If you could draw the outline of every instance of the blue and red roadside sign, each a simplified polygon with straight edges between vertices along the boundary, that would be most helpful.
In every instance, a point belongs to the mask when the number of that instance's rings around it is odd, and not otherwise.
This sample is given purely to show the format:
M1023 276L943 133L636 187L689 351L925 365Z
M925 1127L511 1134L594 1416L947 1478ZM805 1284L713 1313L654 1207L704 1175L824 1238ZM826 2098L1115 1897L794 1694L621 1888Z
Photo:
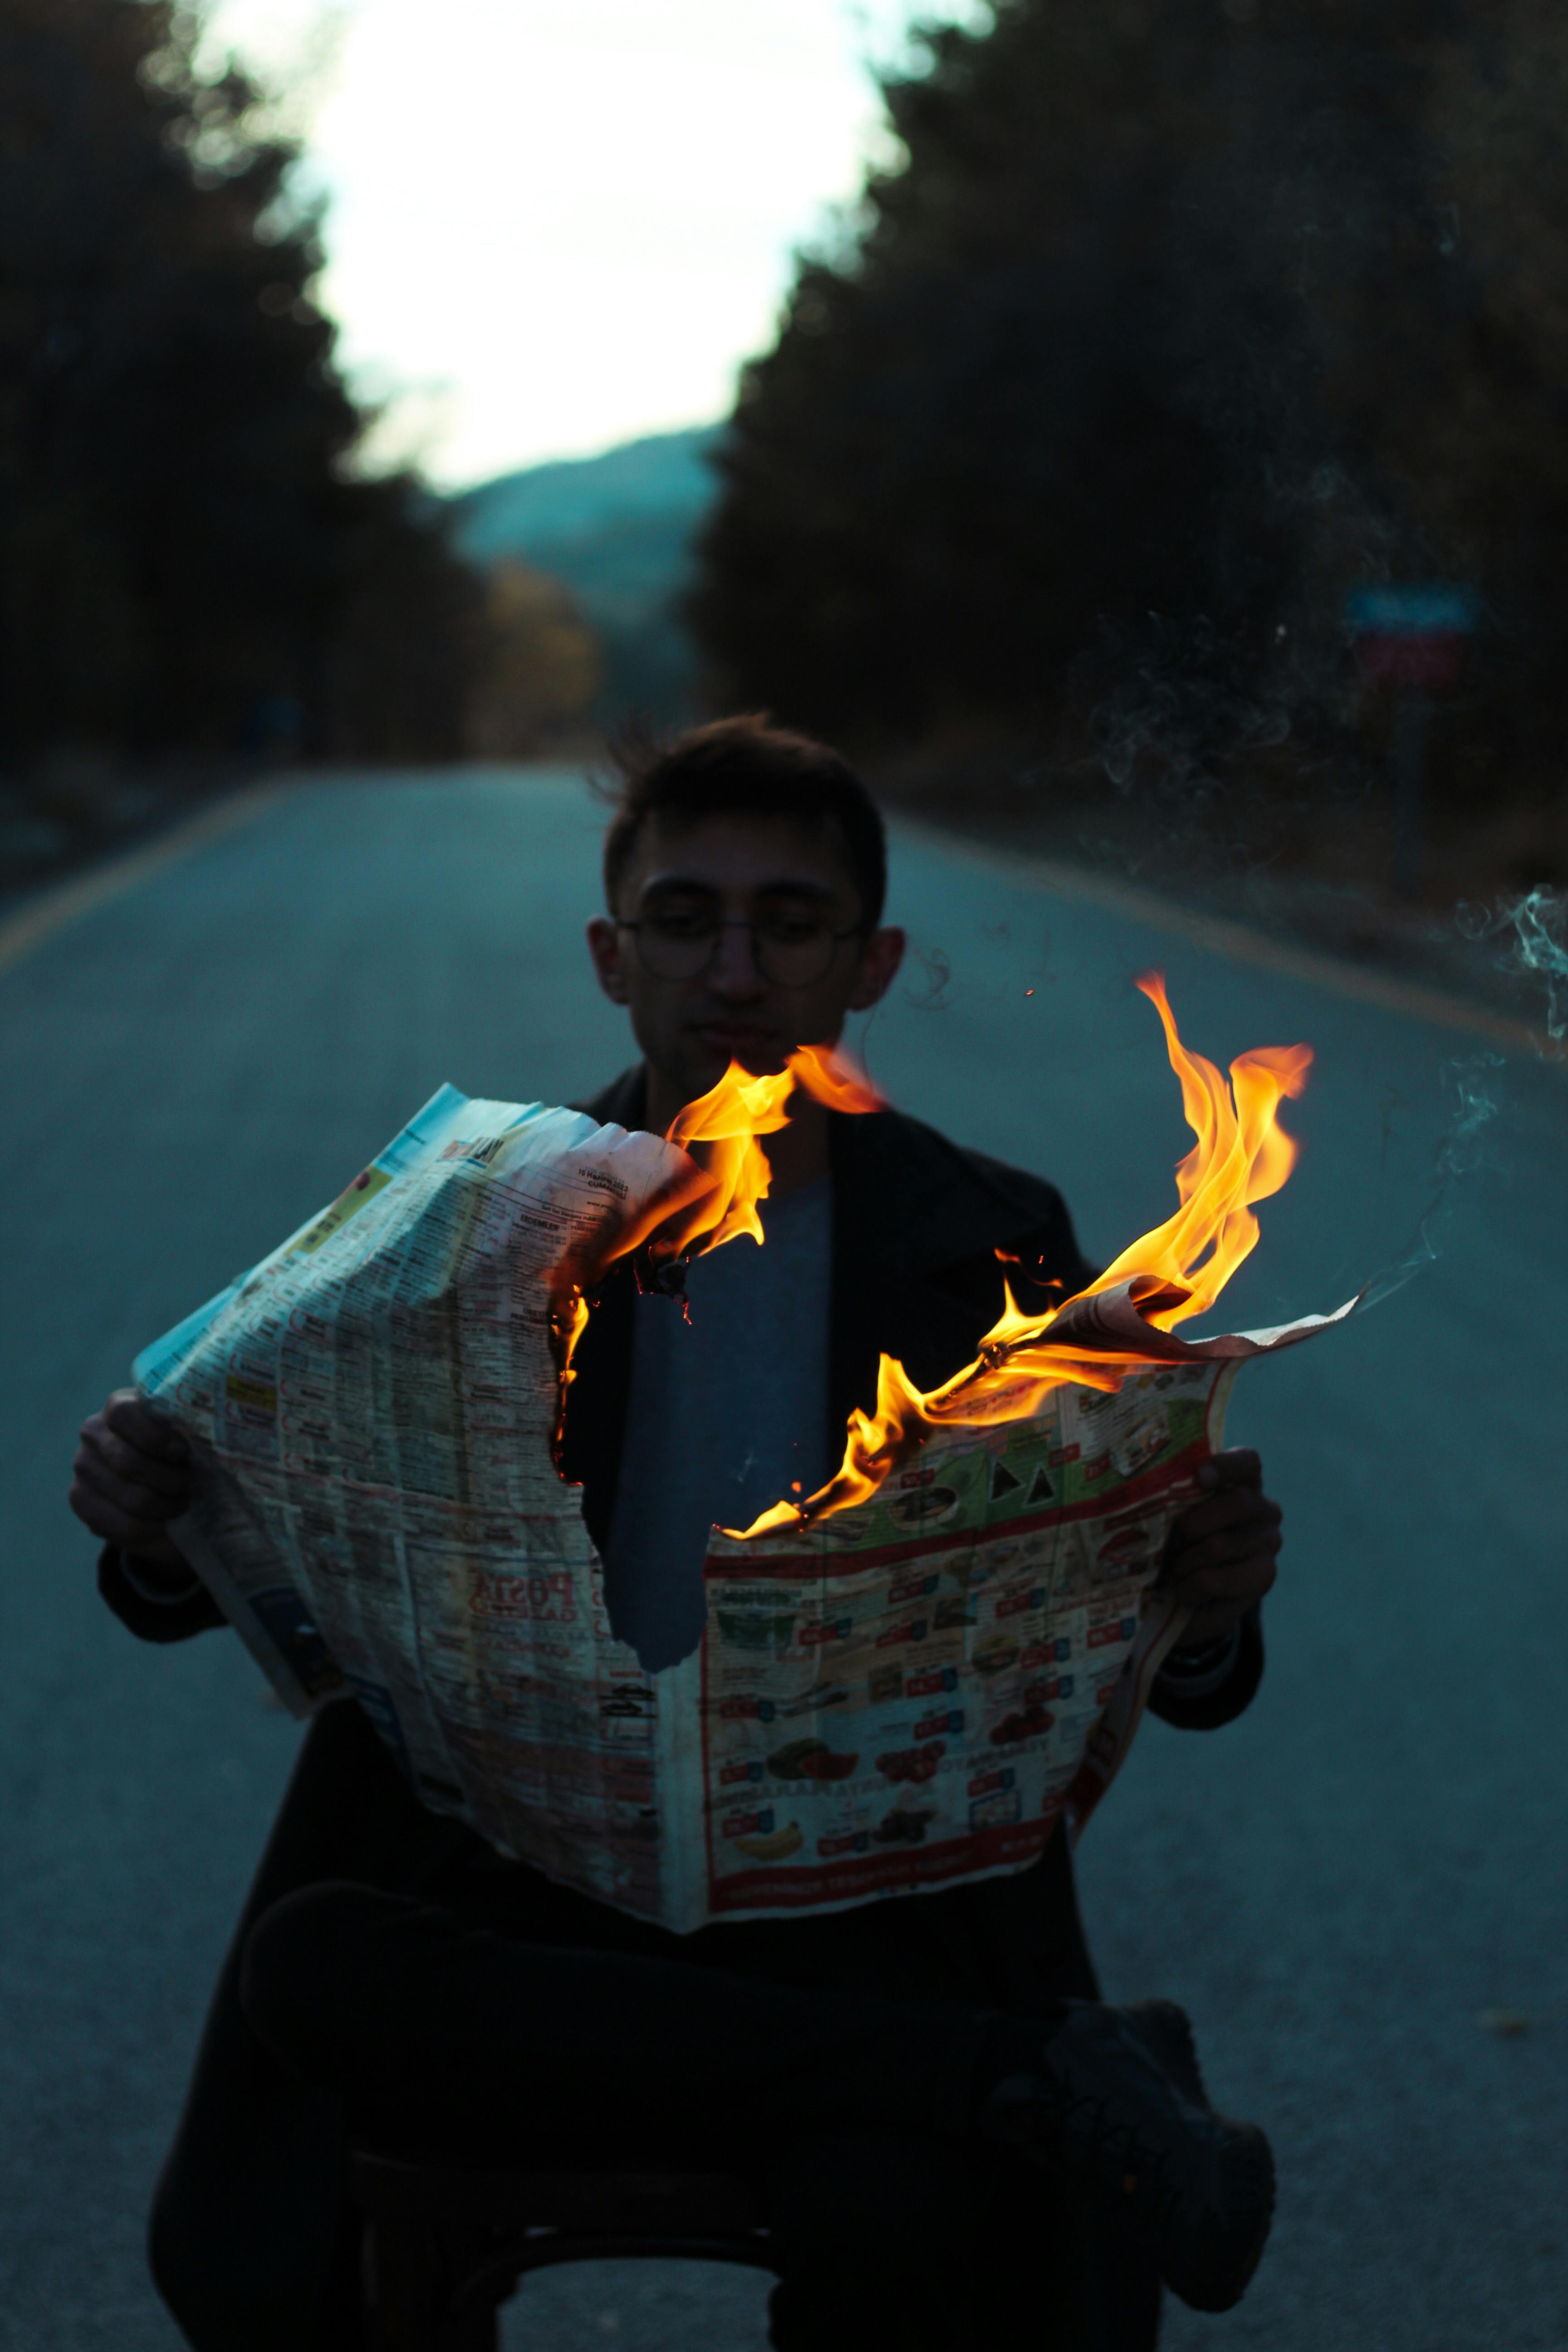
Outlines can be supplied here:
M1439 583L1366 586L1351 592L1345 602L1345 620L1363 676L1368 680L1430 694L1448 692L1458 680L1466 640L1476 633L1479 617L1479 598L1472 588Z

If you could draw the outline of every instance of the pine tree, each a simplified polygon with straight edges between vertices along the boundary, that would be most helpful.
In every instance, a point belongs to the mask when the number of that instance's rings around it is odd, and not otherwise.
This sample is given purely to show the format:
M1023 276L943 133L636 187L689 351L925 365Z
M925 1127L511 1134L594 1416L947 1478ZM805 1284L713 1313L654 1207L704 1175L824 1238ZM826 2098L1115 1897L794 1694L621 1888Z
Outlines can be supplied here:
M884 84L900 162L871 177L840 247L803 259L774 348L744 373L693 610L719 695L873 744L952 730L1041 728L1091 712L1110 765L1153 741L1178 771L1247 744L1343 740L1356 690L1342 624L1345 591L1368 579L1460 577L1483 590L1491 632L1472 673L1471 719L1499 760L1531 716L1540 741L1556 726L1568 457L1558 421L1568 315L1568 149L1561 139L1568 27L1539 0L996 0L989 27L930 32L922 64Z
M333 364L334 330L310 299L321 258L316 222L290 205L291 145L267 131L258 92L237 69L207 79L197 68L198 16L176 0L0 0L0 755L15 769L65 738L131 751L181 746L233 749L259 705L298 704L315 748L372 751L455 749L478 589L447 551L433 508L408 480L359 481L350 464L363 422Z

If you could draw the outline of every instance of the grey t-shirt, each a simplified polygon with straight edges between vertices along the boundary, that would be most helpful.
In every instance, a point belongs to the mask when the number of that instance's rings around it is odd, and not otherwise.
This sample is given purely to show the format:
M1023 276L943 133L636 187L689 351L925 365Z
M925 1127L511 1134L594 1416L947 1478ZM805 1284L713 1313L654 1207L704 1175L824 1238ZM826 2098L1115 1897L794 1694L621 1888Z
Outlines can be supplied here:
M688 1270L689 1323L679 1301L648 1294L636 1301L631 1386L616 1497L605 1550L605 1598L613 1629L651 1673L674 1664L698 1646L706 1615L700 1568L713 1524L742 1528L778 1500L812 1492L829 1474L828 1387L832 1185L826 1177L803 1190L761 1204L764 1246L743 1236L697 1260Z

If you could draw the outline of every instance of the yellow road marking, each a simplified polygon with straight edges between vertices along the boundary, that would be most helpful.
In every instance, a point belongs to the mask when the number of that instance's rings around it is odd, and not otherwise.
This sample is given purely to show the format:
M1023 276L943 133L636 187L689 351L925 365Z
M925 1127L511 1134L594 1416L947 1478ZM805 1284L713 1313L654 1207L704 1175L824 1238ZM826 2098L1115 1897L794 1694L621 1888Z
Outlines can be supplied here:
M1099 907L1230 960L1263 968L1348 999L1561 1062L1568 1060L1568 1044L1525 1022L1426 986L1373 972L1328 954L1273 939L1233 919L1200 914L1137 887L1046 859L999 851L902 818L900 828L917 834L926 844L1016 883L1021 881Z
M58 931L132 890L190 856L243 827L293 788L284 782L275 781L252 785L226 798L154 840L32 900L0 923L0 974L10 970Z

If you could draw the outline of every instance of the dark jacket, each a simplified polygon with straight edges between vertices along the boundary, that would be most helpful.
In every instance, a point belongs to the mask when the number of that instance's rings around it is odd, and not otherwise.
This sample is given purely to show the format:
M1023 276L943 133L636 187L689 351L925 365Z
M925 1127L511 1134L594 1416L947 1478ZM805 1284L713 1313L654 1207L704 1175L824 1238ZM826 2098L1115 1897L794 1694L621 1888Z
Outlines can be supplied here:
M933 1388L966 1362L1002 1307L1003 1263L1021 1304L1041 1303L1091 1280L1060 1195L1042 1180L954 1145L924 1124L891 1110L862 1116L828 1115L835 1211L830 1363L830 1430L841 1433L851 1407L874 1404L879 1353L895 1356L921 1388ZM1066 1842L1058 1832L1037 1864L1016 1876L884 1902L815 1919L724 1925L679 1940L685 1952L724 1962L742 1937L750 1970L766 1950L773 1972L793 1979L866 1978L933 1991L945 1987L998 2005L1028 2008L1055 1991L1092 1992L1093 1978L1079 1928ZM613 1504L628 1398L634 1282L628 1267L606 1282L577 1350L562 1466L584 1486L586 1523L602 1544ZM1197 1700L1157 1682L1152 1710L1184 1727L1208 1728L1229 1721L1249 1703L1262 1674L1262 1639L1253 1615L1224 1686ZM206 1596L170 1606L144 1601L126 1580L119 1555L106 1550L100 1571L103 1597L136 1634L156 1641L180 1639L223 1620ZM639 1066L581 1106L600 1122L642 1126L647 1087ZM475 1867L499 1866L476 1853Z

